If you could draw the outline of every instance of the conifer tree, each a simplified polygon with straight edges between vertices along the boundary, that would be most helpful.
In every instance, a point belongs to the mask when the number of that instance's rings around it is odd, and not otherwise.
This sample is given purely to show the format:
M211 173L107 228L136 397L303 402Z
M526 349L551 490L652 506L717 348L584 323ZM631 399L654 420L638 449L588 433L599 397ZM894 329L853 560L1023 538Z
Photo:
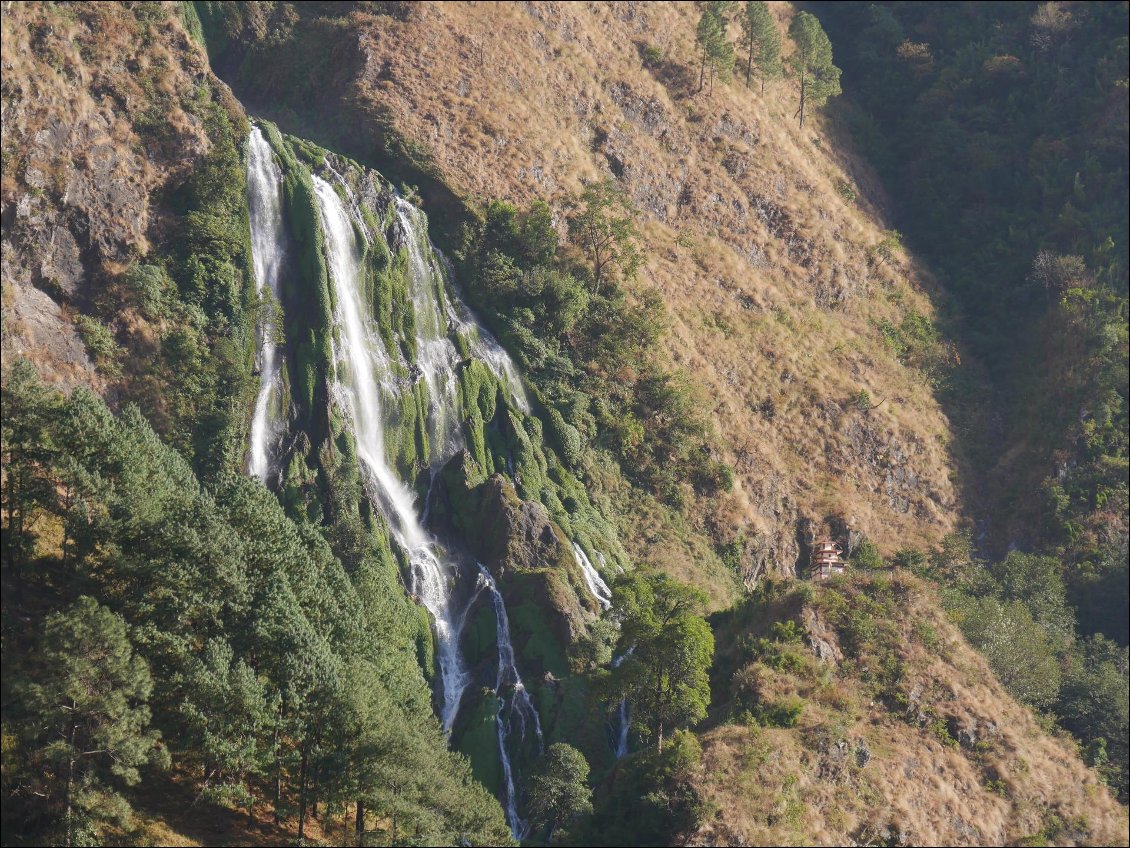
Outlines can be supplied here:
M840 95L840 69L833 64L832 46L818 19L808 12L800 12L794 17L788 33L795 43L795 49L788 62L798 77L800 89L800 103L795 115L803 128L808 105L821 106L831 97Z
M699 92L703 90L706 80L706 74L708 67L710 71L711 90L715 74L724 78L732 68L734 61L734 48L728 38L726 13L732 4L727 2L708 3L704 9L696 31L696 40L702 52Z
M746 85L750 85L753 68L756 64L763 94L766 79L780 75L782 70L780 60L780 36L767 3L762 0L748 0L743 7L740 19L743 35L743 42L747 50Z
M64 845L91 844L101 822L108 820L121 824L129 820L130 808L116 790L120 785L131 786L140 782L139 768L151 762L167 764L168 758L157 731L149 729L150 711L146 703L154 687L145 661L133 651L123 619L89 597L82 597L70 607L47 618L40 656L43 673L21 691L30 720L27 731L32 738L32 761L40 763L41 794L57 807Z

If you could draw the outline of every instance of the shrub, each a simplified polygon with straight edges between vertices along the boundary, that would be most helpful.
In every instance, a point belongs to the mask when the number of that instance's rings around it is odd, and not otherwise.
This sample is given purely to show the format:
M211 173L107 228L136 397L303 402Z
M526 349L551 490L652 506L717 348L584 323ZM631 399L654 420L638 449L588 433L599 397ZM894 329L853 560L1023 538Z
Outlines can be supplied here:
M121 371L120 360L123 350L117 342L109 328L93 317L79 314L74 317L75 326L91 357L103 373L112 377L120 376Z
M849 561L852 567L860 569L871 570L881 569L885 567L885 563L876 546L868 540L863 540L851 555Z

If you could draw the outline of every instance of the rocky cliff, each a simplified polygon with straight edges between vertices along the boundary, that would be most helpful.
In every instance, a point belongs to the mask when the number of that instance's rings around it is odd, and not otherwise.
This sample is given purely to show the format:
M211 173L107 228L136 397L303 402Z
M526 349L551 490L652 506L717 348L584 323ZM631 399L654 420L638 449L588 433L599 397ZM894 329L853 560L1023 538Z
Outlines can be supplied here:
M695 10L687 5L530 3L498 6L447 4L388 4L335 13L284 4L216 10L209 31L214 64L238 93L288 126L372 160L397 158L401 178L416 184L433 211L455 209L453 199L548 200L557 212L583 181L609 176L620 180L645 218L648 260L635 291L659 293L674 320L666 341L670 358L700 386L738 484L733 495L688 511L694 531L712 544L744 539L740 573L749 584L764 572L788 573L805 560L813 530L846 528L887 548L936 539L952 527L957 511L956 469L946 417L932 394L956 355L931 326L930 279L907 257L883 262L874 252L884 228L882 195L870 173L817 121L801 131L793 120L792 87L770 82L765 95L738 82L699 92L693 39ZM634 554L702 582L717 580L702 569L703 549L638 511L625 529ZM330 59L297 68L291 56L316 49ZM782 30L792 13L787 4L773 4Z

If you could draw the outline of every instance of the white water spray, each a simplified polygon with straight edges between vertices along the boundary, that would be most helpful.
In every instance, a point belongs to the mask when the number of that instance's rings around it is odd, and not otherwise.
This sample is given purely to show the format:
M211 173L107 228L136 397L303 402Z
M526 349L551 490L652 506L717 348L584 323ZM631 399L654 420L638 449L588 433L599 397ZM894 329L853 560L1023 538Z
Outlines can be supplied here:
M435 624L443 701L440 716L445 729L452 729L469 676L458 645L461 617L451 609L451 588L457 574L451 563L440 560L438 543L426 532L417 514L414 494L400 481L386 459L380 388L382 379L390 374L389 358L365 301L360 263L361 252L348 210L331 185L315 175L313 179L321 213L330 271L335 293L335 318L340 336L341 350L336 351L337 384L334 395L349 413L359 454L368 475L369 491L388 521L395 539L410 559L413 591L432 615Z
M282 175L268 142L258 127L253 127L249 138L247 172L252 259L256 293L262 300L269 294L276 305L280 295L281 276L285 258L285 233L282 206ZM276 326L269 313L261 322L257 330L260 385L251 422L247 473L264 483L268 481L272 465L271 448L278 435L280 414L279 405L279 387L282 358L275 340Z
M495 690L499 705L496 722L501 764L505 783L507 819L515 839L519 841L527 835L527 823L519 816L516 790L510 755L507 744L517 731L523 740L531 727L536 736L539 755L543 750L543 736L538 713L522 681L516 665L505 604L492 575L483 565L479 564L479 584L490 592L497 622L497 639L498 667ZM509 700L503 694L507 689L511 692Z
M590 593L598 602L603 609L611 608L611 590L602 578L600 574L584 551L577 542L572 542L575 559L582 571L583 578Z
M407 249L409 284L415 315L417 361L427 385L431 402L429 413L429 431L435 459L448 457L462 446L462 433L458 417L459 405L456 367L461 359L448 333L448 307L443 275L435 261L427 239L426 225L418 209L400 197L396 197L396 211Z

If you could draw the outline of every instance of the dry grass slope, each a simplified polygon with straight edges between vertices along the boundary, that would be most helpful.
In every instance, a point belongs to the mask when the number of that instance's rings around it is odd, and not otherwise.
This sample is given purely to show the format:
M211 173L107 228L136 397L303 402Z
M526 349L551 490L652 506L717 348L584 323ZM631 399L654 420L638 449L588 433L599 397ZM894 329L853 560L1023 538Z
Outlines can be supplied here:
M865 534L885 549L930 542L952 528L958 501L948 425L924 372L905 363L881 330L932 313L927 279L910 258L878 264L871 253L884 228L875 181L852 156L833 149L818 118L800 130L792 119L794 92L789 80L770 84L764 96L739 81L699 94L693 39L697 8L691 3L452 3L414 5L405 21L356 13L349 23L364 59L349 96L391 109L398 130L429 153L455 189L476 198L546 199L556 208L585 181L612 175L621 178L643 215L650 260L636 285L659 291L673 315L669 354L701 387L739 481L735 494L703 511L701 530L718 539L744 534L757 540L745 568L790 571L799 556L798 532L830 520ZM677 573L693 573L693 550L671 546L667 534L628 533L636 553ZM649 69L641 57L645 44L660 48L663 59ZM792 11L789 4L771 4L784 32ZM875 408L857 402L864 390Z
M704 757L698 784L716 814L691 841L695 844L892 844L939 845L982 844L1127 844L1127 812L1080 759L1072 741L1045 733L1031 712L1008 696L985 663L941 612L932 587L897 571L893 577L859 578L839 586L817 587L807 605L795 595L752 626L752 632L766 634L773 618L796 621L805 641L784 649L798 658L791 672L775 672L761 662L753 675L759 697L768 703L803 698L804 707L794 728L750 726L740 722L721 724L703 735ZM885 633L850 646L852 618L837 616L835 599L846 599L849 610L864 598L885 597L892 613ZM879 683L893 659L903 666L899 681ZM819 645L826 660L813 659L814 645Z

